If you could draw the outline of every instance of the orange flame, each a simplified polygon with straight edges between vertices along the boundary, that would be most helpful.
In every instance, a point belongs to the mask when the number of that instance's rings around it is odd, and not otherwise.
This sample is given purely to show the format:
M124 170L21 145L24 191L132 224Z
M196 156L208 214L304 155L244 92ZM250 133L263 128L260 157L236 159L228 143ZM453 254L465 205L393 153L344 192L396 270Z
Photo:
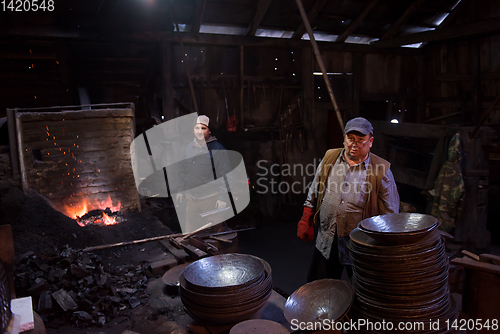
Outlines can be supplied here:
M108 216L104 211L101 219L103 224L106 225L113 225L119 223L114 219L116 218Z
M107 200L101 201L96 200L91 202L85 198L80 204L76 205L65 205L62 212L69 217L75 219L81 217L87 213L92 210L104 209L109 208L112 212L119 211L121 207L121 202L114 206L109 194ZM118 222L112 217L110 217L103 212L103 222L99 222L108 225L115 224ZM81 224L80 224L80 226L86 226Z

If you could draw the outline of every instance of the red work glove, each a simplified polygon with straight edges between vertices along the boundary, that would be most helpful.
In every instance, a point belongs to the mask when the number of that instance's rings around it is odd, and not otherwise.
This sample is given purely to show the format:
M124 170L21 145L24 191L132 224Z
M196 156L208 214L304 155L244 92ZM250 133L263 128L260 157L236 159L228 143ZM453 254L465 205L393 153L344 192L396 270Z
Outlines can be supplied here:
M304 241L312 241L314 238L313 220L314 214L314 209L305 206L303 211L303 215L301 219L298 223L297 230L297 237Z

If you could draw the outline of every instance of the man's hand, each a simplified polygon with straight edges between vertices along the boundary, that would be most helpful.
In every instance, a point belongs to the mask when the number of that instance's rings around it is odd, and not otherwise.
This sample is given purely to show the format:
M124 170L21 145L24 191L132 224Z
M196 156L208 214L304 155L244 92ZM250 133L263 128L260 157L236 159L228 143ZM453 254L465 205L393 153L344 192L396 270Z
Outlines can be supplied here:
M215 207L218 209L222 209L226 207L226 202L224 202L220 200L219 199L216 203Z
M303 211L303 215L301 219L298 223L297 232L297 237L304 241L311 241L314 239L313 216L314 218L314 209L305 206Z
M176 195L176 201L178 202L182 202L183 198L183 195L179 193L177 194Z

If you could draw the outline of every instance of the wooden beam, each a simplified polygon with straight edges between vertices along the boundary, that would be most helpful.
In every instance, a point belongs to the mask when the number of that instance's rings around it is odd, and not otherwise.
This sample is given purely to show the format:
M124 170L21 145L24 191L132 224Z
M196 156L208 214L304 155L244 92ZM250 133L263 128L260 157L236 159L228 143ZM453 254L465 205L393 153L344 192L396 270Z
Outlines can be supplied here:
M205 10L206 2L206 0L197 0L196 3L196 9L193 18L193 20L191 32L194 33L199 33Z
M465 257L463 258L455 258L450 261L451 264L465 268L474 270L476 272L484 272L496 275L500 275L500 266L498 265L487 263L479 262Z
M395 124L385 121L372 121L372 125L374 126L374 130L375 138L377 134L382 134L395 137L405 137L422 138L427 139L434 138L439 139L443 134L448 134L453 132L453 128L445 126L423 124L411 123L399 123Z
M55 54L56 53L38 54L24 54L13 52L9 50L5 50L7 51L1 53L0 55L0 59L27 59L42 60L40 59L47 60L56 60L57 58Z
M326 0L317 0L313 5L312 9L310 11L307 16L308 21L313 23L316 19L319 13L324 6L326 2ZM306 32L306 28L304 22L301 23L301 24L296 30L293 34L291 38L294 39L301 39L305 32Z
M354 31L359 24L369 13L373 8L379 1L380 0L372 0L364 9L360 15L354 20L352 20L344 32L337 38L336 42L345 42L345 41L350 34Z
M415 0L405 12L391 28L382 36L381 40L385 40L390 38L394 36L402 25L404 24L423 3L426 0Z
M84 46L91 42L94 45L108 44L119 45L125 53L126 52L125 45L130 45L138 42L145 46L151 46L147 43L170 42L179 43L182 37L184 44L197 45L236 46L262 47L303 48L311 45L309 41L249 36L226 35L216 34L206 34L180 33L168 32L125 34L116 34L112 36L102 35L91 33L68 30L61 30L38 26L25 26L25 27L0 31L0 38L7 37L11 38L15 37L32 38L44 38L48 40L53 40L64 39ZM401 55L419 55L423 53L421 49L405 48L394 50L388 50L382 51L373 46L361 44L322 42L316 42L322 50L329 50L351 52L396 54Z
M257 4L257 8L254 16L248 27L248 30L246 34L248 36L254 36L264 16L267 11L270 4L272 0L260 0Z
M477 35L498 33L500 30L500 17L494 17L496 18L487 19L482 21L443 28L435 31L428 31L407 35L386 40L382 40L370 43L375 47L382 48L389 48L418 43L423 42L439 41L453 39L469 37Z
M301 0L296 0L297 5L299 9L302 19L307 31L319 66L323 74L323 77L328 90L329 95L336 114L340 129L344 133L344 125L340 111L338 107L328 75L317 44L313 34L313 32L306 14Z

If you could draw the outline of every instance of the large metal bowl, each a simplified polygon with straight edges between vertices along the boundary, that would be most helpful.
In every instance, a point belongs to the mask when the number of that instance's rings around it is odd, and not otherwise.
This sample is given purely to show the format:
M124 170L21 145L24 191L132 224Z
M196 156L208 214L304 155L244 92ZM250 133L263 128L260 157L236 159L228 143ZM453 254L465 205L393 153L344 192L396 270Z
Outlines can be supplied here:
M354 295L354 289L348 282L340 280L328 279L321 279L306 284L302 286L289 296L284 307L284 316L290 322L294 321L303 322L321 322L325 320L335 321L341 318L349 309L353 301Z
M373 238L372 235L359 228L355 228L350 232L351 247L357 251L391 255L406 254L432 248L434 244L440 240L441 236L438 229L434 229L431 231L421 239L413 243L400 245L387 245Z
M217 290L224 291L237 290L246 285L250 285L262 278L265 274L265 270L263 262L252 256L241 254L223 254L198 260L185 268L183 272L189 289L202 292L207 290L212 292Z
M401 234L410 233L425 232L432 228L436 228L439 223L438 219L433 216L424 214L414 213L395 213L377 216L376 216L362 220L359 224L359 227L367 231L378 233L382 233Z
M179 292L186 312L195 319L203 322L224 324L235 323L249 318L266 304L272 292L273 284L271 274L271 268L267 262L255 256L238 254L225 254L217 257L207 265L207 261L197 261L200 265L195 267L197 275L204 275L197 270L209 270L215 268L217 272L225 272L219 265L224 266L229 263L228 276L232 278L231 271L235 267L240 268L246 264L250 264L252 268L256 268L255 262L258 261L264 269L260 275L243 275L244 279L230 280L228 288L220 283L228 280L221 280L217 283L210 283L214 286L201 286L188 283L185 275L190 265L179 275ZM207 281L194 276L193 281L198 283ZM221 274L209 273L218 280Z
M438 227L440 223L435 217L428 215L413 213L396 213L372 217L363 220L358 224L358 228L383 245L407 245L417 243L427 237L432 231Z

